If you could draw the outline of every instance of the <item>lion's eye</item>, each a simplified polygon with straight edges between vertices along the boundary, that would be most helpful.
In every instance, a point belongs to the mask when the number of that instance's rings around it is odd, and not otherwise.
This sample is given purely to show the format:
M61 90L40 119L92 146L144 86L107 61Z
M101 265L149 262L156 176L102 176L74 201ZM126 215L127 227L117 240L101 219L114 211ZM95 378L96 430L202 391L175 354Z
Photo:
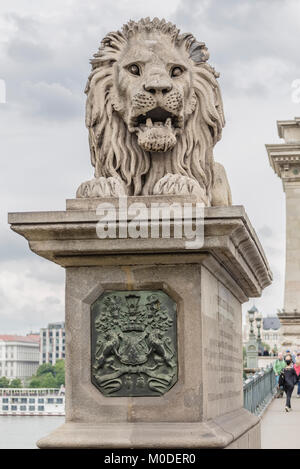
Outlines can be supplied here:
M128 70L131 74L136 75L140 75L140 70L139 66L135 64L132 64L128 66Z
M183 71L184 70L180 67L177 66L175 67L171 70L171 77L177 77L181 75L182 75Z

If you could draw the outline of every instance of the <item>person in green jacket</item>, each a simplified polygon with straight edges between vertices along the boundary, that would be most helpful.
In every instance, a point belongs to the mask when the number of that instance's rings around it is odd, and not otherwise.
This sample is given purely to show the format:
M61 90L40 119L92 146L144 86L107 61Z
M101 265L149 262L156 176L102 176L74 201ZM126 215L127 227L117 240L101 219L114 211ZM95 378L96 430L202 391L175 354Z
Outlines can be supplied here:
M282 390L279 386L279 377L282 370L286 365L285 361L281 352L280 353L279 351L277 360L275 361L273 365L273 369L275 374L277 386L278 387L277 398L282 397L283 397L283 388Z

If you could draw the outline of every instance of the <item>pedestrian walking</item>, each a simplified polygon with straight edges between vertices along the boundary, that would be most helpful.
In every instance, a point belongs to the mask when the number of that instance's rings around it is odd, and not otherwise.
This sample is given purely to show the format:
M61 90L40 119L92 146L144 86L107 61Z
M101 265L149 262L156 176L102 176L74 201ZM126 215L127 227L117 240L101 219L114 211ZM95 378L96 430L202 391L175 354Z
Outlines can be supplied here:
M284 360L282 351L278 353L278 357L276 360L273 365L273 368L275 375L277 387L277 393L276 397L279 398L283 397L283 389L279 387L279 377L282 370L286 366L286 362Z
M293 364L291 355L286 355L285 360L286 364L285 368L283 368L280 374L279 381L279 386L282 386L284 391L286 394L286 404L285 409L288 413L291 409L291 398L294 388L295 385L298 380L298 378L295 370Z
M300 352L298 352L296 356L296 362L295 360L294 368L296 372L298 378L297 387L297 398L300 398Z
M295 363L296 357L291 350L287 349L285 354L284 356L284 360L288 354L289 356L290 354L293 363Z

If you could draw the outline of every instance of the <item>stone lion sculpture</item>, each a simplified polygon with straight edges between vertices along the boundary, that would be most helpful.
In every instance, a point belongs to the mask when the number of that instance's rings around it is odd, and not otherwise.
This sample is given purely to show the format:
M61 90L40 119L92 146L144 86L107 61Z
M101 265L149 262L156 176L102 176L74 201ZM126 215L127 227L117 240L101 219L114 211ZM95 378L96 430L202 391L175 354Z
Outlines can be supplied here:
M95 178L81 184L77 191L77 197L97 197L129 195L194 195L206 205L231 205L230 189L223 166L214 162L213 149L221 134L224 123L222 100L215 70L207 62L209 55L205 43L197 42L191 33L180 34L176 26L163 20L146 18L137 22L129 21L120 31L109 33L102 41L100 48L91 61L92 69L86 88L87 99L86 108L86 125L89 131L89 140L92 164L95 168Z

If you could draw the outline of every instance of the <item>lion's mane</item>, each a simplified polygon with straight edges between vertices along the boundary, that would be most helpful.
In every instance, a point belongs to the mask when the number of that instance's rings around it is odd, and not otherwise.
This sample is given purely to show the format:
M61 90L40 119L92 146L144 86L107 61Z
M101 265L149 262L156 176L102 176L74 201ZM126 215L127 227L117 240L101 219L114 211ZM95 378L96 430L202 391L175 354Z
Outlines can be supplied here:
M213 180L213 147L221 137L221 133L225 122L221 94L216 78L220 75L206 62L209 56L204 43L198 43L191 33L180 34L176 26L163 20L146 18L137 22L131 21L124 25L121 31L109 33L102 41L99 49L91 61L92 70L87 82L86 125L89 130L89 140L92 164L95 168L95 177L119 177L126 183L128 195L150 194L156 182L155 175L151 175L151 154L143 150L137 143L137 137L134 133L130 133L125 122L113 106L113 79L112 66L118 59L120 53L130 37L144 30L153 31L157 30L171 38L175 47L184 45L191 60L194 92L196 97L195 110L186 121L182 134L177 137L177 143L172 150L170 172L176 174L187 176L197 181L209 195ZM147 174L147 185L143 185Z

